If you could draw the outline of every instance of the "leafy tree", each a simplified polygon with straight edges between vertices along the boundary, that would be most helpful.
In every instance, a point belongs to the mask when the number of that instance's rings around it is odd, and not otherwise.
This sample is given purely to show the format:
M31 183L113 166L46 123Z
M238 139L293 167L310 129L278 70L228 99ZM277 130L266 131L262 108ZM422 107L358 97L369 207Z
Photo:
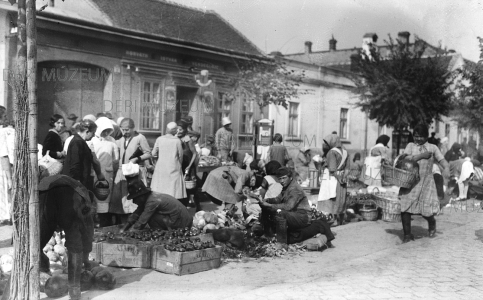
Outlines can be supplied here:
M289 99L296 98L305 91L299 89L299 83L305 76L304 71L296 71L288 68L285 63L278 56L275 59L262 61L253 59L246 61L235 61L238 71L231 81L234 92L228 96L234 99L235 95L243 91L246 92L248 97L256 102L261 108L271 104L281 105L287 109Z
M420 123L431 124L434 119L438 120L444 115L448 115L452 107L452 93L449 88L453 80L452 73L447 70L447 59L439 55L431 57L422 57L428 44L417 38L414 44L409 46L397 41L397 44L389 35L389 41L386 41L387 57L383 57L382 52L370 47L369 53L362 51L354 59L356 75L353 79L356 85L356 91L360 96L360 100L355 104L367 113L369 118L381 124L397 128L401 128L408 125L412 127Z
M467 63L463 69L459 70L458 74L459 76L458 88L459 92L456 102L455 108L452 115L454 120L462 127L478 131L482 139L483 137L483 38L478 38L480 49L480 59L477 64Z

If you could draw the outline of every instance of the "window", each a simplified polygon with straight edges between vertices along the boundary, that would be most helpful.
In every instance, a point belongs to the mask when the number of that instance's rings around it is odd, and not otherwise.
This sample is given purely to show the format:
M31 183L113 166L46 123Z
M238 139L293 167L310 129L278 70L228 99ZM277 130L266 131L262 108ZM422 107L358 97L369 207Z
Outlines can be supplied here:
M439 121L435 121L435 130L436 134L439 134L440 128L440 123Z
M449 137L450 133L450 124L445 124L445 137Z
M242 134L251 134L253 133L253 129L254 107L254 100L249 97L246 93L242 93L241 96L242 101L241 103L242 107L241 118L240 127L241 125L240 132Z
M143 84L141 114L141 129L148 130L160 130L160 84L158 83L145 81Z
M289 122L288 135L293 137L298 136L299 136L299 103L290 102L289 105Z
M341 108L340 117L340 138L343 139L348 139L348 111L350 111L346 108Z
M230 118L231 120L231 113L232 103L228 98L225 93L219 92L218 95L217 117L217 124L216 128L220 128L222 125L222 119L226 117Z

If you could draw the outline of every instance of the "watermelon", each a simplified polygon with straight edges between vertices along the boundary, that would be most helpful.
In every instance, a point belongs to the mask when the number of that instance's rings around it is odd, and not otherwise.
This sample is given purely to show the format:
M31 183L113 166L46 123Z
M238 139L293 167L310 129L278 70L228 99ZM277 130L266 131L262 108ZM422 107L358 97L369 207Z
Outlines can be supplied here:
M103 270L104 270L104 268L99 266L93 268L89 271L94 275L92 276L96 276L97 273Z
M67 275L61 274L63 275L55 275L51 277L46 281L44 290L48 297L55 298L61 297L67 295L68 293L68 280Z
M84 270L81 274L81 291L86 291L91 289L94 284L94 276L90 271Z
M96 273L95 278L95 282L97 287L102 290L109 290L113 289L116 284L116 278L106 269L104 269Z

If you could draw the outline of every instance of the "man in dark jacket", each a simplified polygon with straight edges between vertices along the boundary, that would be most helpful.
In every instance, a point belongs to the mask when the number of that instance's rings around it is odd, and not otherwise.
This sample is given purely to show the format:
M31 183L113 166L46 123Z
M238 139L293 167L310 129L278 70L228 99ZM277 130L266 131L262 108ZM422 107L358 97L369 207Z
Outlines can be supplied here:
M148 224L150 228L168 230L188 227L191 228L192 224L192 217L185 206L177 199L169 195L153 192L145 186L143 182L136 177L127 177L128 183L128 195L127 199L132 199L134 203L138 205L137 209L129 216L127 225L122 231L128 230L132 227L136 230L142 229Z
M89 254L92 250L92 246L94 230L93 215L96 210L95 200L91 198L87 189L78 181L70 177L62 175L56 175L43 178L39 184L40 237L40 272L50 273L49 258L43 253L42 249L52 237L54 232L57 228L61 228L65 234L65 245L68 255L68 273L69 291L70 299L80 299L80 279L83 262L86 269L90 269L90 264L88 258Z
M329 225L326 221L318 220L312 227L310 218L311 209L307 198L304 191L293 177L292 171L286 167L282 167L277 170L275 174L283 187L281 193L275 198L264 199L258 203L262 209L261 223L264 228L265 233L269 235L274 222L276 226L277 237L284 228L280 228L280 223L286 223L286 228L288 237L287 241L278 241L291 243L300 242L319 233L326 235L328 242L328 246L333 247L330 243L334 238Z

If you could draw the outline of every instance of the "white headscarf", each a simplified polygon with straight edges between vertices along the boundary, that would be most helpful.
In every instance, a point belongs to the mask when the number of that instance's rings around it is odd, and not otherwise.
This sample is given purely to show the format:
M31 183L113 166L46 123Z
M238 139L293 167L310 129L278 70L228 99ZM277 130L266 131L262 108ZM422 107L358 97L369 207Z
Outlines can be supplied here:
M101 137L101 134L104 130L109 129L114 129L111 120L106 117L101 117L95 121L96 125L97 125L97 129L95 134L97 137Z

